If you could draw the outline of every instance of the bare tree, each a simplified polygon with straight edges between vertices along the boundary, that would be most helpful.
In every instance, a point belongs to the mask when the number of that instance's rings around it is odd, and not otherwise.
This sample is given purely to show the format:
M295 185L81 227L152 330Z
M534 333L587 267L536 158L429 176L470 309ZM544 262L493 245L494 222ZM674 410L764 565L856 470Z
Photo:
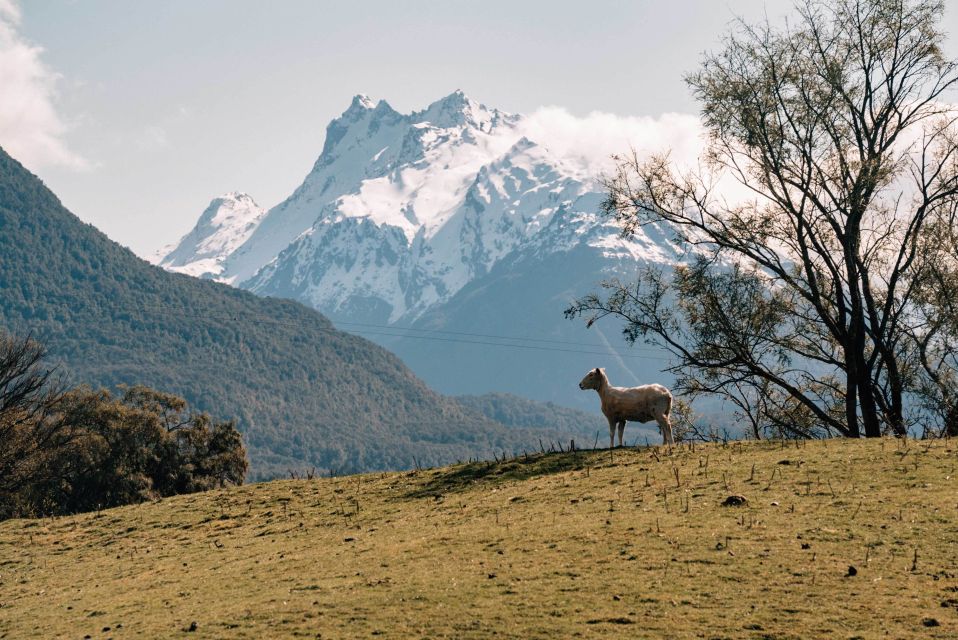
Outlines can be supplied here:
M917 394L930 419L925 425L926 435L958 437L958 203L931 226L922 251L925 262L918 291L915 311L908 330L911 341L907 355L911 357L910 364L915 371Z
M926 252L929 233L958 200L958 150L955 111L943 99L958 83L958 64L942 55L941 0L807 0L796 7L797 18L782 29L741 24L687 81L701 104L709 144L701 168L681 171L667 157L621 158L616 173L605 182L609 193L603 207L629 234L642 225L664 223L694 254L691 264L677 269L674 278L648 271L636 284L604 283L607 296L585 296L566 311L569 317L587 315L590 323L609 314L626 319L626 338L657 340L677 355L679 382L690 392L761 398L761 421L770 428L872 436L906 433L905 396L920 386L913 339L927 332L915 329L916 307L929 281ZM731 201L721 196L724 183L736 183L750 195Z
M61 388L54 379L52 370L44 366L45 349L29 337L22 338L0 333L0 501L5 500L27 482L33 481L37 475L45 473L44 463L48 455L70 440L69 430L56 416L57 407L62 395Z

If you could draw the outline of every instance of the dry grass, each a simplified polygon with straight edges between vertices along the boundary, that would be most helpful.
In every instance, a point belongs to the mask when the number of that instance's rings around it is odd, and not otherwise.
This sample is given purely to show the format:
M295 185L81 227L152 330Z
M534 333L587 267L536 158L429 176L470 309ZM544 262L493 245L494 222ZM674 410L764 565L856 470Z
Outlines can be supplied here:
M19 520L0 523L0 638L307 637L553 638L564 637L781 638L958 638L958 442L834 441L806 444L759 443L699 446L670 455L649 449L608 452L539 455L499 464L479 463L418 472L265 483L56 520ZM724 507L719 504L731 493L747 496L746 507Z

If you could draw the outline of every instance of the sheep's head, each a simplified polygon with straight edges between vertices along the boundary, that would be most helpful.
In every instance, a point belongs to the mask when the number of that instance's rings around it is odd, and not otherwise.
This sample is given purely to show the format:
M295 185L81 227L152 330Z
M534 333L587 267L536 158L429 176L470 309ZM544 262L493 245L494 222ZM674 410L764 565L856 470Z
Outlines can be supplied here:
M586 375L579 384L580 389L584 390L591 389L598 389L600 388L605 377L604 372L599 368L595 368Z

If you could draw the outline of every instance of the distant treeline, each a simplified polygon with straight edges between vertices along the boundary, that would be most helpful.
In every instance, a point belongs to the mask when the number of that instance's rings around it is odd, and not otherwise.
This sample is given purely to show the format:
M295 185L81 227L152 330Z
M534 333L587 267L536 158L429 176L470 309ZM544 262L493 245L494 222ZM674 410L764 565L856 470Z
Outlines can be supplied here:
M542 403L508 393L490 393L479 396L471 395L456 396L455 400L464 406L502 424L512 427L549 429L574 436L579 444L591 446L596 432L603 434L608 430L607 420L598 412L598 402L594 413L588 413L549 402Z
M232 421L215 421L208 414L193 412L182 398L143 386L120 388L118 395L86 387L64 388L51 370L44 366L44 348L34 340L1 334L0 339L0 518L74 513L134 503L243 482L247 467L246 453L241 438Z

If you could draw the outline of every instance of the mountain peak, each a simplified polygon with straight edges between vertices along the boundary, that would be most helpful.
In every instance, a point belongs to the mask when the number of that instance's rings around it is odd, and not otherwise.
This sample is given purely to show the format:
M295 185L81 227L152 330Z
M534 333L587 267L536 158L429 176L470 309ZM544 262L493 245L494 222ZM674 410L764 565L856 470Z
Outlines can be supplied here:
M156 261L167 269L196 276L217 276L223 271L222 263L226 255L236 249L248 238L268 211L259 206L248 193L237 191L231 191L213 199L201 215L193 229L171 250Z
M474 102L460 89L456 89L455 91L435 102L432 104L443 104L454 109L461 109L467 107L469 104Z
M359 115L367 111L371 111L376 107L376 103L368 96L364 94L358 94L353 97L350 105L344 113L343 116Z
M229 191L212 200L209 206L217 205L229 202L242 203L254 206L258 206L252 196L245 192L239 191Z
M364 94L356 94L352 100L351 106L358 106L367 109L371 109L375 107L375 102L368 95Z
M398 114L395 110L384 98L378 101L375 107L374 112L379 113L383 113L385 112L393 114Z
M452 93L430 104L425 110L414 114L415 119L420 122L428 123L440 128L449 128L467 125L482 130L489 130L498 120L500 113L497 109L490 109L470 98L462 90L458 89Z

